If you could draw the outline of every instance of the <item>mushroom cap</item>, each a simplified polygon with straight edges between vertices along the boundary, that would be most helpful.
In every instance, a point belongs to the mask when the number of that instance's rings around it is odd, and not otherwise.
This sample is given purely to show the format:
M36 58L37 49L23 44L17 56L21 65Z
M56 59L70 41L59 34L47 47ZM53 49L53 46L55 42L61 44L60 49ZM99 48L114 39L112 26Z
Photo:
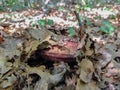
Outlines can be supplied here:
M78 42L77 42L73 40L64 40L66 41L62 42L64 44L60 45L52 45L51 47L43 49L40 51L40 55L45 59L53 61L75 61L76 60L76 56L75 53L77 49L78 45Z

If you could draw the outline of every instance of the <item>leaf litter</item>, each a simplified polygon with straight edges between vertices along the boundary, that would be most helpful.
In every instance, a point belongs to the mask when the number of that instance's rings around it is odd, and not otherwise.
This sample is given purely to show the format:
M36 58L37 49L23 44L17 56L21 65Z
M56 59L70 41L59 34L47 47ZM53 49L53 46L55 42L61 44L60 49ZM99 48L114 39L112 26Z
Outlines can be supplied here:
M66 8L59 10L54 10L49 13L49 15L43 14L43 11L39 10L33 10L18 12L12 12L10 16L9 13L1 13L0 29L1 27L0 36L0 89L3 90L115 90L115 89L119 90L120 86L119 73L120 75L120 50L119 25L116 25L117 21L118 20L114 20L115 23L108 21L104 21L104 19L108 19L108 11L102 10L100 14L96 9L88 10L83 13L79 12L84 18L82 22L82 26L79 26L75 15L73 11L68 12ZM84 37L80 37L79 32L79 27L84 27L82 33ZM109 11L109 14L116 15L119 21L118 13ZM101 16L101 19L94 20L95 16L99 16ZM96 11L98 14L96 15ZM107 11L107 16L106 14Z

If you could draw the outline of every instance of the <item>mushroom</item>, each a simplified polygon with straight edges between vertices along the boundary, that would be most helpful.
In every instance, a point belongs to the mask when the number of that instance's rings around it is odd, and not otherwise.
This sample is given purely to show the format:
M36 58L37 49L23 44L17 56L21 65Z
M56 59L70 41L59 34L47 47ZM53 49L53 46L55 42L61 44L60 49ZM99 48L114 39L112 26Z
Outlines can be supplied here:
M78 43L75 39L67 38L68 39L65 38L61 40L60 43L62 44L52 45L49 47L43 48L45 49L40 50L40 54L44 59L54 61L75 61L76 58L75 53L78 47Z

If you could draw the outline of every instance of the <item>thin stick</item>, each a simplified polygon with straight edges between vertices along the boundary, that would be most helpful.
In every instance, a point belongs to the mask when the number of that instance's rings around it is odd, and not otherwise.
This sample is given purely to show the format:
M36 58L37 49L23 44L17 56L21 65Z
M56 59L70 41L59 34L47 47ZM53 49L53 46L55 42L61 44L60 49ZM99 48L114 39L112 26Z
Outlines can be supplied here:
M80 40L83 38L84 34L83 30L83 26L78 12L76 11L74 11L75 14L78 21L79 27L80 31L79 29Z

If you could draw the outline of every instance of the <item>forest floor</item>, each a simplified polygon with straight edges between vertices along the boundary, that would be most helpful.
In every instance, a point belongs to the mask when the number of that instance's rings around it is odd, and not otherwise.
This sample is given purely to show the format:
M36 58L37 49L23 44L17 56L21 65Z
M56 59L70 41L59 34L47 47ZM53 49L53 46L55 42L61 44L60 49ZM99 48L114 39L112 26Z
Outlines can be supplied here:
M73 7L65 8L67 7L60 7L51 9L50 11L45 13L41 10L30 9L22 11L6 12L0 12L0 90L120 90L120 12L119 14L120 9L119 5L113 6L109 5L105 7L88 8L81 10L76 6L76 14L74 11Z

